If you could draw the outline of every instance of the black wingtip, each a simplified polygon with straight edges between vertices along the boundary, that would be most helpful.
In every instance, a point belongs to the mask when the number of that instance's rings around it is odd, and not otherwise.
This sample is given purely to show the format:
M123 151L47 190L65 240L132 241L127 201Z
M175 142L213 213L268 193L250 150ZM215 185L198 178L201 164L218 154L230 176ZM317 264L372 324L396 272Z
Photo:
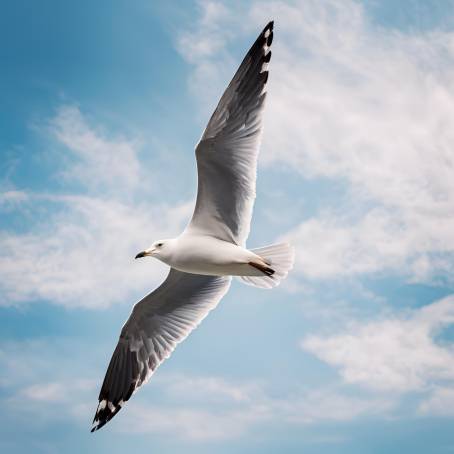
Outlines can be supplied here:
M274 20L271 20L265 27L263 31L264 34L267 30L268 30L272 31L274 26Z
M92 433L100 429L105 425L120 411L122 407L122 403L117 402L115 405L107 399L101 399L100 401L93 420L91 431ZM104 402L104 405L101 404Z
M274 35L272 31L271 31L267 38L266 44L269 48L271 46L273 39L273 35Z
M267 53L267 54L264 55L263 60L262 58L263 63L268 63L270 62L272 53L270 49Z
M260 35L261 37L265 37L266 39L265 35L269 31L268 36L273 34L274 22L274 20L273 20L269 22L268 23L262 31Z
M266 85L266 84L268 80L269 72L267 71L262 71L264 72L260 73L260 77L262 81L262 84L265 85Z
M103 427L120 411L121 407L119 407L116 410L108 415L97 415L99 419L96 419L96 416L93 424L94 424L90 431L92 433L96 431L97 431Z
M270 47L273 40L273 38L274 20L271 20L266 26L263 30L261 34L262 40L263 38L265 39L264 43L265 43L267 47Z

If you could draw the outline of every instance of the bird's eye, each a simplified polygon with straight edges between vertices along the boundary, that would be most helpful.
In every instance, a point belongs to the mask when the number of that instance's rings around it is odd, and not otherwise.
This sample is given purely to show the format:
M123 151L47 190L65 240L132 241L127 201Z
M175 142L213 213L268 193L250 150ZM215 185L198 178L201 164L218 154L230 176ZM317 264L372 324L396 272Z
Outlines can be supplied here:
M157 247L162 247L163 245L163 243L159 243L158 242Z

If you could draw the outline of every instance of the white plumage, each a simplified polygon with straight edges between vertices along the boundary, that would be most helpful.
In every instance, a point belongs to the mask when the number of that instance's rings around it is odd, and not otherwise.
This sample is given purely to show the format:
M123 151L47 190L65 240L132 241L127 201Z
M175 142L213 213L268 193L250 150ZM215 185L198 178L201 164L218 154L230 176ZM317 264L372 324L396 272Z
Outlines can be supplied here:
M293 248L286 243L250 250L244 246L249 232L255 194L257 162L262 128L262 117L266 95L265 88L268 77L267 67L271 57L270 47L273 37L273 22L269 22L247 54L219 102L196 148L198 175L198 193L193 217L183 233L177 238L157 241L149 248L138 254L136 258L152 256L171 266L169 274L163 284L135 305L131 315L121 331L120 338L109 365L100 393L92 431L99 429L110 420L137 389L148 380L156 369L218 303L228 290L232 276L237 276L247 284L265 288L273 287L286 277L293 264Z

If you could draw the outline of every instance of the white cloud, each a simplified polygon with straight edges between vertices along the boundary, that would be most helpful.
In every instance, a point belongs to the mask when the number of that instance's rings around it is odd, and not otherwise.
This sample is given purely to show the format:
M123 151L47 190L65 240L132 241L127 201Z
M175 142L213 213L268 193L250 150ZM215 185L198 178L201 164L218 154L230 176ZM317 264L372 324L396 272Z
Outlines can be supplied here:
M298 424L302 424L319 423L323 421L350 421L360 417L391 414L397 403L392 399L388 398L367 396L367 398L344 394L336 390L324 389L316 389L309 392L302 397L295 400L288 400L280 404L285 408L286 419L290 422Z
M198 2L201 16L196 25L190 29L181 32L177 38L176 47L183 58L193 65L193 70L189 77L189 87L192 92L201 102L201 117L207 116L204 121L208 120L209 110L214 108L223 88L221 84L225 81L225 71L232 59L229 53L225 48L226 44L235 34L234 29L224 26L225 22L233 20L235 16L226 6L219 2L207 0Z
M196 27L189 32L183 32L178 38L177 46L182 56L190 62L196 64L202 59L216 56L217 52L224 49L226 39L232 32L220 25L220 21L225 21L231 14L227 7L221 3L212 1L204 1L199 3L200 8L202 15Z
M148 392L143 389L128 402L124 409L109 425L109 430L131 433L151 433L165 437L170 435L174 438L199 442L237 438L247 433L253 427L270 418L270 408L260 387L250 382L236 383L217 377L192 376L175 374L171 375L159 372L148 386L153 387L154 391ZM97 392L101 384L99 375L93 371L93 362L86 354L86 346L65 340L57 343L43 340L34 341L0 343L0 367L4 373L0 382L2 393L0 405L8 409L9 418L19 419L29 425L52 426L57 419L66 418L70 424L77 423L88 427L96 407Z
M131 403L128 419L124 421L120 429L127 432L152 433L176 437L192 441L207 441L237 438L249 432L252 426L264 420L269 419L268 408L247 408L233 411L196 409L180 406L172 408L166 407L146 407Z
M166 376L165 381L159 380L160 387L172 396L165 405L148 405L138 404L136 400L128 406L128 417L118 425L118 430L130 432L153 433L164 435L171 434L176 437L193 441L206 441L232 439L251 434L269 425L302 426L330 421L346 422L362 417L392 414L396 403L393 399L378 397L366 397L352 396L338 390L320 388L291 395L285 393L280 398L273 397L261 386L253 382L233 384L219 378L195 377L186 380L187 387L181 389L181 393L174 394L173 380ZM195 391L195 398L193 383L216 383L216 387L210 386L202 390Z
M88 428L90 419L96 409L96 398L99 385L99 378L95 378L91 365L92 361L87 356L85 348L82 352L79 344L75 344L66 339L59 338L57 342L50 340L31 340L0 343L0 367L3 372L0 382L0 387L2 392L1 405L10 420L17 421L28 426L52 426L56 420L60 421L66 419L82 424Z
M2 232L0 236L0 263L1 277L0 286L3 296L2 305L41 299L68 306L103 307L123 301L132 290L146 292L162 278L165 268L152 261L134 262L132 257L164 232L176 233L189 213L185 204L174 209L163 206L155 208L142 204L129 205L110 199L78 196L54 197L60 213L50 215L49 224L36 226L32 232L21 234ZM33 199L33 203L40 203L40 197Z
M360 2L329 0L296 0L292 1L254 1L241 6L235 3L227 14L215 18L219 30L236 30L237 35L225 34L224 47L206 55L198 54L190 81L196 92L209 85L221 92L226 62L232 75L242 55L237 51L232 59L233 42L248 42L268 20L275 19L275 31L261 163L271 167L282 164L299 173L303 181L330 183L343 189L285 235L297 246L295 272L309 279L347 278L365 274L382 276L388 274L405 278L408 282L453 284L454 271L454 162L453 155L454 133L450 120L454 115L454 32L440 22L424 29L409 27L403 31L377 25ZM453 346L437 342L437 334L445 327L453 323L454 299L447 298L423 308L392 316L390 312L374 321L355 322L342 320L348 326L342 333L305 337L302 347L338 369L346 385L361 385L375 399L377 407L397 404L401 393L409 392L420 404L419 413L444 414L443 401L451 402L454 371ZM309 420L321 408L321 413L337 415L336 401L343 410L342 397L335 396L301 408L301 415ZM219 70L204 74L198 70L206 64ZM349 400L352 413L364 403ZM197 32L203 35L206 28L201 20ZM382 401L386 391L391 401ZM328 410L323 409L326 401L331 405ZM299 197L305 197L303 185Z
M181 398L194 400L201 399L205 400L214 398L216 402L222 401L245 402L250 401L252 396L259 392L259 385L250 383L244 383L240 385L233 384L220 377L196 377L176 375L172 376L165 375L165 380L166 392L176 399ZM161 382L159 378L155 381Z
M414 281L435 281L440 278L452 281L454 250L454 189L453 130L449 119L454 117L454 33L445 28L406 32L383 28L373 22L360 2L303 0L291 2L269 1L252 2L242 7L235 4L235 14L216 15L208 26L202 19L198 25L198 33L202 35L212 29L236 30L238 36L226 34L223 39L226 47L235 38L254 35L271 17L275 19L275 37L261 162L271 166L283 162L307 179L320 178L345 182L348 188L341 205L319 207L321 213L291 231L288 236L298 245L297 271L311 278L324 278L382 271L397 272ZM217 48L215 52L197 55L194 72L200 91L220 77L199 71L206 63L212 67L225 68L227 49Z
M26 193L22 191L12 190L10 191L6 191L2 193L0 193L0 205L14 204L19 203L26 201L28 197Z
M76 393L90 391L96 388L99 384L94 380L78 379L65 382L51 382L35 384L29 386L21 390L18 396L19 399L27 399L28 403L30 401L55 403L72 402Z
M262 383L252 379L228 380L222 377L180 374L167 374L160 371L146 387L138 392L110 424L110 430L131 433L150 433L164 437L170 436L192 442L206 442L239 438L256 434L261 437L269 425L302 426L321 423L325 421L350 421L363 417L389 414L393 412L395 402L385 397L350 395L337 388L296 389L291 392L280 388L277 394ZM1 343L0 348L0 367L5 373L0 383L2 390L1 405L7 409L10 418L25 420L27 424L51 425L63 416L82 425L88 425L95 409L97 392L101 383L93 370L93 361L87 357L85 346L78 343L63 341L59 343L35 340L31 341Z
M450 416L454 416L454 389L440 386L435 388L429 397L421 402L418 409L420 414L423 415Z
M343 333L323 337L319 335L308 336L302 342L302 348L338 369L345 383L356 384L374 390L401 392L428 390L431 386L446 380L454 384L454 350L452 344L442 345L435 341L435 336L445 327L454 323L454 297L450 296L420 309L413 310L407 314L364 323L354 323Z
M137 140L132 141L121 137L110 138L101 128L95 128L89 124L76 105L64 105L59 108L55 117L51 119L49 126L50 130L59 143L65 146L66 159L73 157L74 159L64 172L65 176L71 180L75 179L92 188L104 191L122 192L128 194L142 183L143 179L138 154L139 144Z
M389 210L382 207L368 210L360 220L353 224L348 216L340 217L332 213L324 213L317 217L307 220L286 235L297 245L299 253L296 257L297 268L308 278L327 278L385 271L392 271L404 274L414 281L423 282L434 281L441 277L448 279L454 270L454 266L449 258L454 248L454 240L451 233L454 229L454 217L440 220L429 217L406 219L396 210Z
M64 154L60 157L66 166L63 171L67 179L84 183L79 189L72 188L69 194L48 194L18 191L6 191L0 198L0 209L18 212L31 222L24 232L14 232L5 228L0 231L0 305L11 305L27 301L42 300L73 307L105 307L114 303L123 302L133 294L139 298L161 280L166 269L154 261L133 262L133 256L158 238L178 233L190 215L193 203L187 202L172 206L156 203L146 187L144 195L135 193L137 183L153 179L149 171L146 179L142 179L135 141L107 138L89 125L79 109L73 106L63 106L50 122L55 139Z

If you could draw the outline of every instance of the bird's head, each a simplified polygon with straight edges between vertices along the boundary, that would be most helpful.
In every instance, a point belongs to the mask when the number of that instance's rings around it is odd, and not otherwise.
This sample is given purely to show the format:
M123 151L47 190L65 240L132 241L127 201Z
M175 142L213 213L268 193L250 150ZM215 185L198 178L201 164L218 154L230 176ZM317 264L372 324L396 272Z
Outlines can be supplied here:
M171 244L172 240L158 240L152 244L149 248L143 251L138 253L135 257L135 259L141 258L149 256L159 258L165 258L170 251Z

